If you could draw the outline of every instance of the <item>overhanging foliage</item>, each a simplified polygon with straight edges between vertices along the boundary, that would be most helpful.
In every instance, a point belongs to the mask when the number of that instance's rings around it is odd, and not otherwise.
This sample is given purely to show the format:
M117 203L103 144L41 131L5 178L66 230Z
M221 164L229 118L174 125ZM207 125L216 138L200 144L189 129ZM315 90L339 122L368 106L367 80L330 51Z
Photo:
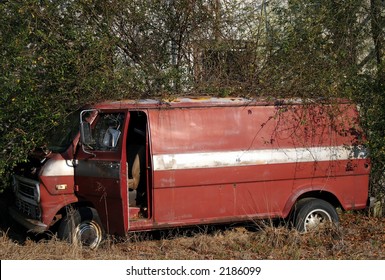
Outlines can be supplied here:
M6 186L9 175L15 164L26 160L28 154L33 148L43 145L52 128L63 124L66 116L84 104L106 99L174 96L192 94L260 96L276 98L286 97L325 98L343 97L351 99L360 104L374 163L372 193L377 194L383 192L382 182L385 164L385 143L384 53L384 5L382 0L355 1L309 0L272 1L186 0L179 1L167 0L144 1L112 0L105 1L91 0L24 0L24 1L0 1L0 175L3 180L2 189Z

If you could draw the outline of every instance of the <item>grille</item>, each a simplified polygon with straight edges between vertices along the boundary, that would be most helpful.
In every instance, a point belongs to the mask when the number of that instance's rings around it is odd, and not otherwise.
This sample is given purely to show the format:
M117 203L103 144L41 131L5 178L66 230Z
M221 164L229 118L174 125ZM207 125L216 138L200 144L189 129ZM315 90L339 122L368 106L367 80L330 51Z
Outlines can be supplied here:
M18 191L19 195L30 198L30 199L34 200L35 186L31 186L25 183L26 182L19 181L18 187Z
M34 180L18 176L15 176L14 178L16 201L15 205L20 212L24 214L33 219L40 220L41 216L41 213L39 205L40 199L40 193L39 182Z
M22 213L31 218L36 220L40 220L41 216L40 208L37 206L22 200L20 198L16 198L16 206L20 213Z

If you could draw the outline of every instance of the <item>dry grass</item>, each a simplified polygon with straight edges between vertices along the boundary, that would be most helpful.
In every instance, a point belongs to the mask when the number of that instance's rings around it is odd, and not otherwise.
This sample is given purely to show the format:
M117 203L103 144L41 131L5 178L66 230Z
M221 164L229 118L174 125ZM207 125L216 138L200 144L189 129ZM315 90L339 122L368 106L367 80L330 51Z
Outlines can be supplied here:
M229 229L218 229L213 231L205 229L198 233L182 230L159 237L152 234L133 234L119 241L108 240L97 250L76 247L60 241L53 237L40 239L38 242L35 237L28 237L24 240L15 241L12 237L14 231L0 231L0 259L90 259L95 260L122 259L196 259L200 260L223 259L272 259L276 260L287 259L385 259L385 218L370 218L361 213L343 213L341 217L341 226L337 229L330 228L319 232L304 234L282 227L264 226L256 231L249 231L242 227L237 227Z

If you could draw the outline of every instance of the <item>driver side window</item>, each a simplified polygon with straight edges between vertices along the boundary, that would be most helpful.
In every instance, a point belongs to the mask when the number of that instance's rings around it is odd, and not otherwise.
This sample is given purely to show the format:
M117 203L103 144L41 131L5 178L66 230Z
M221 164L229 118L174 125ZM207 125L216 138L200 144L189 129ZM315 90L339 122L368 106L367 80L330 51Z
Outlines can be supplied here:
M92 134L93 144L91 145L94 150L105 151L114 151L118 149L118 145L121 137L121 132L123 127L124 115L123 113L102 113L98 115L97 122L95 126L92 130Z

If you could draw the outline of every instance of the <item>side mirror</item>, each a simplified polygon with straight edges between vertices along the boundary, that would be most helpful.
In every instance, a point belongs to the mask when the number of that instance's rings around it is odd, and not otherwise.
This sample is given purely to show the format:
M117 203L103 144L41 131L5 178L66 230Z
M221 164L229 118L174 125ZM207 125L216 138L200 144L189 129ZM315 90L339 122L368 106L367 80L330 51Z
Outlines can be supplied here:
M88 145L92 144L92 140L91 129L90 123L86 122L81 122L80 125L80 133L81 141L84 145Z
M80 116L80 140L82 144L82 150L86 153L94 156L96 155L86 150L88 149L85 148L92 149L91 146L93 143L91 128L91 124L87 121L85 121L87 116L91 113L95 113L98 111L93 109L88 109L90 110L85 110L81 111Z

